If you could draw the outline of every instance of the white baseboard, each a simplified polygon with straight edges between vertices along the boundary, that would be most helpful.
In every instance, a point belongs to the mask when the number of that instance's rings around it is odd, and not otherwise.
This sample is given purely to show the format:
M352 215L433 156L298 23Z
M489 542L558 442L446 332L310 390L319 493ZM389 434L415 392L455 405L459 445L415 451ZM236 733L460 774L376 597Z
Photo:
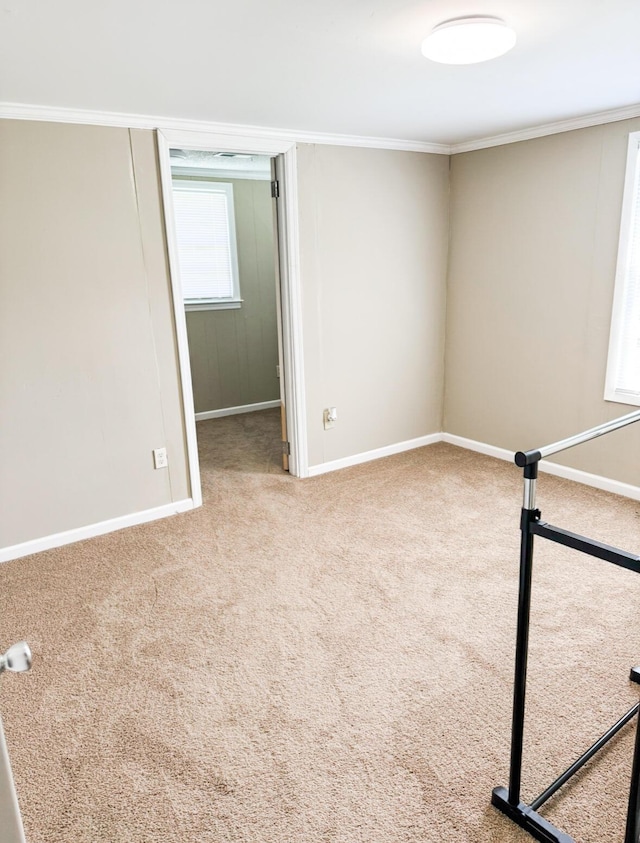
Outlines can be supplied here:
M546 473L636 500L640 500L640 487L636 486L555 463L542 460L539 464L539 470ZM515 452L473 440L447 433L442 433L441 441L470 450L511 462L513 462Z
M190 498L161 506L36 539L0 549L0 563L151 521L194 509L194 501ZM315 476L433 444L443 442L513 463L514 452L506 449L447 433L434 433L340 459L309 467L309 477ZM602 490L640 501L640 487L554 463L540 461L540 471ZM278 407L280 402L264 402L269 407ZM238 412L251 412L245 408L229 408ZM252 408L267 409L265 405L247 405Z
M219 418L232 415L253 412L280 407L280 400L270 401L246 405L196 413L195 416L196 422L210 419Z
M309 477L317 476L326 473L378 459L439 442L442 438L442 433L435 433L408 440L340 459L309 467L308 472Z
M192 498L179 501L78 528L43 537L0 549L0 563L46 550L62 546L122 529L188 511L194 508Z

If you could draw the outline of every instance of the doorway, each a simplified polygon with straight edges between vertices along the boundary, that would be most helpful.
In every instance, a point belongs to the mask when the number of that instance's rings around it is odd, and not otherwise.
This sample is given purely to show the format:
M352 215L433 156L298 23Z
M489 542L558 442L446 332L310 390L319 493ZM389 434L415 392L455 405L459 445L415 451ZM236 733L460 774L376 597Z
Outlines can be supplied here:
M276 242L277 232L272 186L271 157L225 152L205 152L171 148L170 156L173 190L174 217L186 320L196 423L280 408L283 418L282 428L286 431L286 415L280 385L280 308L277 300L280 283ZM275 444L282 452L283 469L288 470L288 455L279 440Z
M193 505L202 503L195 422L280 407L282 434L283 467L298 477L308 476L303 391L300 292L298 271L295 148L288 143L187 132L157 132L177 339ZM205 243L205 249L192 248L184 235L185 221L194 220L197 228L199 214L218 219L218 241ZM202 260L218 265L216 285L206 290L202 285Z

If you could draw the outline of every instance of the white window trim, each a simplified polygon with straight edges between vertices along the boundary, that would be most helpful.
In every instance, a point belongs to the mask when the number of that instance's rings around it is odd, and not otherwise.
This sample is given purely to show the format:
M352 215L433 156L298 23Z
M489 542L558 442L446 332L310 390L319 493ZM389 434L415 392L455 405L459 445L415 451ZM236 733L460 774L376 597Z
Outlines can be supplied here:
M194 311L233 309L241 308L242 300L240 293L239 271L233 188L232 183L203 178L194 179L190 178L177 177L172 179L174 186L177 184L194 192L216 192L225 193L227 200L230 246L231 269L233 288L233 295L229 297L205 299L184 299L185 310L189 312Z
M198 311L217 310L240 309L244 300L240 298L236 299L217 299L209 301L205 300L184 300L184 308L186 312Z
M630 257L632 222L636 191L640 177L640 132L632 132L629 136L620 230L610 335L604 398L608 401L631 405L640 405L640 393L633 393L616 389L616 382L619 362L622 351L623 325L627 279Z

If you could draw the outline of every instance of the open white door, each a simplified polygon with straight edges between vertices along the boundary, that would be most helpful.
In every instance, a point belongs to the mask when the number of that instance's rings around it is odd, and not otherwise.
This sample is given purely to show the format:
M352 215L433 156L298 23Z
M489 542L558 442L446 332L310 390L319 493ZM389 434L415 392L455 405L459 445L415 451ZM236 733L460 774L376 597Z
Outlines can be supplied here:
M23 827L10 765L1 718L0 721L0 838L3 843L25 843Z
M2 721L0 716L0 843L25 843L25 839L22 821L20 813L3 728ZM21 641L8 649L6 653L0 655L0 675L7 671L20 673L30 669L32 659L30 650L26 642Z
M280 189L275 158L271 158L271 191L273 206L273 231L276 286L277 328L279 393L280 401L282 451L282 466L285 471L289 471L289 465L290 445L288 435L285 380L287 375L284 359L283 326L282 321L282 285L280 259L280 245L279 238L281 227L279 223L279 210L278 206Z

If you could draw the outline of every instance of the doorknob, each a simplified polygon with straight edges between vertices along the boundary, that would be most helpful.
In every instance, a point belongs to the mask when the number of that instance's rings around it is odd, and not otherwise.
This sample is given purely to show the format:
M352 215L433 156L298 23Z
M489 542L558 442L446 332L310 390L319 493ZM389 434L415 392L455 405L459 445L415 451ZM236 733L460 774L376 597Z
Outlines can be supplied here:
M13 645L2 655L0 655L0 674L7 670L13 672L24 672L30 670L32 663L32 655L29 647L26 641L22 641Z

